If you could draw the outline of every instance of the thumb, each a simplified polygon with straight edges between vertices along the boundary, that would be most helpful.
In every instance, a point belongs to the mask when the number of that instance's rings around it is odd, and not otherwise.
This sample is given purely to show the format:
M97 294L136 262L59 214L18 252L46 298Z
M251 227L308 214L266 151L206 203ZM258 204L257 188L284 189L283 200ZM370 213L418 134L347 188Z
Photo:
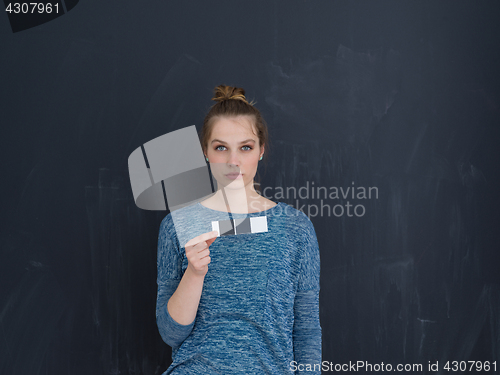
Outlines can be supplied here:
M209 246L218 238L216 237L214 238L212 238L206 241L207 245Z

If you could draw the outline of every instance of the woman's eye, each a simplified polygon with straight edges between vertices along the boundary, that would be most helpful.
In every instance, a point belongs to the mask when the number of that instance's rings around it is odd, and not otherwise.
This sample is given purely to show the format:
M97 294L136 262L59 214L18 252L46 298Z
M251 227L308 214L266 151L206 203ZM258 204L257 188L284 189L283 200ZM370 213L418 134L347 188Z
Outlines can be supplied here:
M248 149L245 149L245 151L249 151L252 150L252 147L247 145L243 146L242 147L242 148L246 147ZM214 148L216 149L214 150L223 151L218 148L223 147L225 148L225 146L221 145L218 146Z

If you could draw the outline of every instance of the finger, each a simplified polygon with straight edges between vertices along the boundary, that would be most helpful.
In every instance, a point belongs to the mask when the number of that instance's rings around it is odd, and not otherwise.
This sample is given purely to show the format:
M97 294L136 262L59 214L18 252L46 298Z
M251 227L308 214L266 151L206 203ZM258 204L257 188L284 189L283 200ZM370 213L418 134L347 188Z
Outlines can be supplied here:
M195 248L191 248L191 249L186 251L186 254L188 258L188 261L193 261L199 259L201 259L206 256L210 254L210 252L209 248L205 245L206 246L200 249Z
M217 231L214 231L210 232L204 233L190 240L186 243L185 247L194 245L200 242L206 241L213 238L215 239L218 235L218 233Z
M199 254L200 256L200 258L198 259L202 260L208 258L210 258L210 254L207 250L207 252L203 252Z
M207 245L209 246L217 239L215 238L211 239L210 239L206 241Z

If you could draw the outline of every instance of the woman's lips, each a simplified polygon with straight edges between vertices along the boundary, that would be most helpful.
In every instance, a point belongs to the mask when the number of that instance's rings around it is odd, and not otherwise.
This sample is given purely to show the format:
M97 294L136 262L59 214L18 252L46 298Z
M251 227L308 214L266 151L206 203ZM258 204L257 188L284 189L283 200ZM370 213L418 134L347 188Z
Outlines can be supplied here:
M242 174L238 173L229 173L231 174L226 174L225 176L231 179L234 179L241 178Z

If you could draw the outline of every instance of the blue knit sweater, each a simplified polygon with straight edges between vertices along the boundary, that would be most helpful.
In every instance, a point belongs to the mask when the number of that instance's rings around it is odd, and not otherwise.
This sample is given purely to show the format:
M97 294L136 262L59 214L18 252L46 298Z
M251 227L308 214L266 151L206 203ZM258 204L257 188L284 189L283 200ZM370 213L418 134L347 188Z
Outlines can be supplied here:
M227 213L210 209L198 203L169 213L161 223L158 244L158 288L156 312L157 323L161 337L172 349L172 363L163 375L228 374L320 374L322 332L319 319L320 258L318 244L313 224L304 213L280 201L276 206L265 211L247 214L231 214L234 219L250 217L267 216L268 232L260 233L249 233L218 237L210 246L210 262L205 277L196 319L189 325L178 324L168 313L167 302L176 289L188 265L185 248L180 246L179 238L193 238L200 234L212 231L211 221L228 219Z

